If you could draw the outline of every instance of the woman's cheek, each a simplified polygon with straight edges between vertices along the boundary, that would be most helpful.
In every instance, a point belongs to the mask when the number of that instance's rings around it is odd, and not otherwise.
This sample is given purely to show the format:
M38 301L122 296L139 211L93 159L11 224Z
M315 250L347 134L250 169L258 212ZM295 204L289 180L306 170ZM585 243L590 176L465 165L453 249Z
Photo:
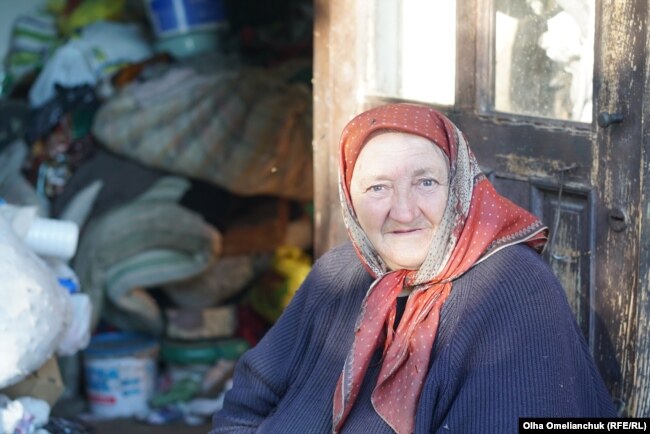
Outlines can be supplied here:
M375 198L364 198L357 206L356 213L357 211L357 216L364 230L371 227L381 226L390 208L388 200L379 200Z

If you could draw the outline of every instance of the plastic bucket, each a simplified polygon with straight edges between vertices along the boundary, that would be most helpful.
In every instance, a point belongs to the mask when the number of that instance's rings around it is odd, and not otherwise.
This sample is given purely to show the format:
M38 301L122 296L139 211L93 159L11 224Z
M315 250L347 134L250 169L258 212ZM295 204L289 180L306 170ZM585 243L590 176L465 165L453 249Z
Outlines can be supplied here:
M144 414L149 410L148 403L154 394L156 375L156 358L158 351L158 344L154 339L147 336L135 333L104 333L93 337L88 348L84 351L85 389L91 412L95 415L106 418L127 417Z
M224 0L147 0L146 3L148 16L153 28L155 35L160 38L197 31L214 30L226 24L226 20L224 6Z

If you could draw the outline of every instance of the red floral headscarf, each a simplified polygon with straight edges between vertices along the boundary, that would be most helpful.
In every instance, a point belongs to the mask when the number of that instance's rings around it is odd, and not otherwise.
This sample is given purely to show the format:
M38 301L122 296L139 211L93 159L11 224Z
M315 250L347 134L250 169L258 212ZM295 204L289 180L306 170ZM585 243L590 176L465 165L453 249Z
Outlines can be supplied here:
M341 136L340 175L340 192L345 225L359 257L376 279L367 292L356 324L355 337L336 388L333 407L333 428L335 433L341 429L356 399L374 351L384 341L383 362L371 399L374 408L392 429L400 434L413 432L417 405L424 380L428 372L430 357L437 331L441 308L452 288L452 282L475 265L500 249L518 243L525 243L540 252L545 246L548 231L538 218L499 195L481 171L461 131L446 117L432 108L411 104L391 104L372 109L357 116L346 127ZM448 201L441 221L431 243L427 256L418 270L389 270L364 233L356 217L350 195L350 182L358 155L372 133L381 130L401 131L427 138L444 151L450 161ZM411 289L404 313L397 329L393 331L396 312L396 297L405 288Z

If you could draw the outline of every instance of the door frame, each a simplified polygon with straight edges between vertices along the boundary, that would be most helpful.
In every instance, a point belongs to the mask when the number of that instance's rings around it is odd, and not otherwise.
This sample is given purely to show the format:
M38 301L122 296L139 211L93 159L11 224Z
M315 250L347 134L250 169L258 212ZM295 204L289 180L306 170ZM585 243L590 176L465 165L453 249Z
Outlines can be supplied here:
M608 265L592 267L590 281L594 288L590 302L595 324L590 339L595 358L601 372L608 370L613 362L620 370L620 381L608 381L609 390L619 404L622 416L650 416L650 313L650 243L643 240L650 240L650 177L644 175L650 168L650 115L646 101L650 101L650 35L647 29L650 22L650 11L646 0L598 0L597 7L593 124L591 129L576 128L577 152L588 152L592 158L591 172L585 175L591 180L593 199L598 206L592 221L595 262ZM338 190L338 140L343 127L357 113L387 100L365 97L359 93L363 86L367 42L368 2L364 0L315 0L314 44L314 113L315 255L319 256L332 247L348 239L342 220ZM484 100L480 87L489 77L482 76L484 56L478 56L479 50L491 50L484 35L489 25L480 16L485 0L457 0L457 43L456 102L453 108L444 110L462 129L470 127L470 119L480 119L478 104ZM595 122L600 111L624 113L624 123L607 128L599 128ZM609 211L616 208L623 210L628 226L622 233L609 230ZM497 121L503 123L503 135L507 138L508 116ZM553 138L551 127L548 137ZM485 122L496 121L488 117Z

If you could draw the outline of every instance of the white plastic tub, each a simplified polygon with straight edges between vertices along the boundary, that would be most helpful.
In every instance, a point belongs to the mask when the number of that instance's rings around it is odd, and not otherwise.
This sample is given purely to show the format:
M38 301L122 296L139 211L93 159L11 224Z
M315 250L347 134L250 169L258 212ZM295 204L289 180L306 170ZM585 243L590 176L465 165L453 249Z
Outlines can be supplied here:
M158 351L158 345L156 341L143 335L132 333L105 333L93 337L89 346L84 352L84 361L86 393L92 414L105 418L127 417L146 414L149 408L148 404L155 390L156 370L156 358Z

